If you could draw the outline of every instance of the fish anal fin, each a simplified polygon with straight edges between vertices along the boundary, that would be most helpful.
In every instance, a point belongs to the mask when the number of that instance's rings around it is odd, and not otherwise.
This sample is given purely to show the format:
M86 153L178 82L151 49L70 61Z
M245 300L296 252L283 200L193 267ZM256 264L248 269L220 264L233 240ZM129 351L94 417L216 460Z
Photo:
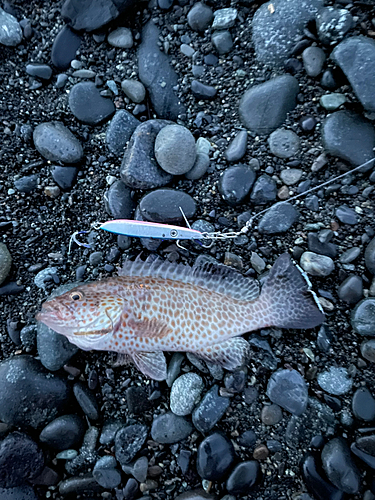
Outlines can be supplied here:
M151 319L145 318L136 319L135 317L130 317L127 323L133 334L138 337L159 338L163 338L172 332L172 328L163 322L154 318Z
M233 371L246 363L249 353L249 345L247 341L241 337L235 337L225 341L207 346L193 353L204 360L217 364L230 371Z
M131 353L131 355L134 363L139 370L145 375L152 379L160 381L165 380L167 375L167 366L165 357L162 351L147 352L141 351L135 351Z

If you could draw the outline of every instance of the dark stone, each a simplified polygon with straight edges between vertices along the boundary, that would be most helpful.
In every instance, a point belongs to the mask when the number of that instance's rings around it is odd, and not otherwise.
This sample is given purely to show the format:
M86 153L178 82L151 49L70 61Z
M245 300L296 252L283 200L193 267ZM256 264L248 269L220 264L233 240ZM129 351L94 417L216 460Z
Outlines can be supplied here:
M56 183L62 190L66 191L70 190L73 186L75 181L78 174L78 168L74 166L54 166L51 171L52 177Z
M77 415L71 414L73 415L64 415L50 422L42 431L39 436L40 441L57 450L63 450L76 447L82 440L85 430L85 426L82 418Z
M224 384L227 391L233 394L239 393L243 391L246 381L247 377L247 373L243 370L237 370L226 374L224 380Z
M351 324L356 333L358 333L361 335L375 337L375 298L371 297L361 300L352 312L351 319Z
M43 453L35 442L27 435L17 432L13 432L0 442L0 487L10 488L20 486L28 482L41 473L44 467L44 458Z
M214 433L203 440L199 446L197 454L197 470L199 475L204 479L211 481L222 481L230 470L235 460L235 454L233 445L228 438L218 433Z
M326 7L319 11L316 17L316 25L319 38L323 44L329 45L333 45L339 42L354 25L353 17L347 9L337 9L333 7ZM346 57L350 57L348 53Z
M160 415L154 418L152 425L151 432L152 439L158 443L167 444L177 443L188 437L193 432L193 427L190 422L183 417L176 415L169 411L168 413Z
M213 19L213 14L212 9L208 6L201 2L198 2L192 7L187 16L187 21L189 25L193 30L201 32L208 28L211 23Z
M299 212L295 209L293 205L289 203L275 203L265 214L261 219L258 226L259 232L263 234L278 234L283 233L289 230L291 226L295 223L299 216Z
M227 161L232 162L239 161L245 155L247 146L247 135L248 137L247 131L241 130L243 131L238 132L234 139L231 141L224 154Z
M366 464L373 469L375 469L375 457L363 451L358 447L357 447L356 443L352 443L350 448L352 452L353 453L361 460Z
M94 394L81 382L77 382L73 387L73 391L78 403L82 409L89 419L94 420L98 420L99 416L99 407L96 399Z
M131 191L121 180L117 180L111 185L109 189L105 194L104 198L106 211L115 219L131 219L135 205L131 195Z
M331 68L327 68L329 69L325 70L322 76L321 81L321 85L324 89L329 90L336 90L339 86L335 78L334 72Z
M374 457L375 457L375 434L369 434L371 435L361 436L356 439L356 444L360 450Z
M70 477L60 482L59 487L59 493L64 496L69 495L75 495L87 492L93 493L102 491L102 487L98 484L96 480L92 475L92 473L89 473L83 476L78 476Z
M180 207L188 220L194 216L196 209L196 203L190 195L181 191L170 189L159 189L146 194L140 201L139 206L142 217L149 221L154 222L167 223L178 222L184 220L180 208Z
M318 457L314 454L309 452L304 457L301 464L302 476L308 491L314 495L317 500L344 500L344 493L338 489L325 479L324 472L319 464Z
M353 460L348 446L346 442L343 438L334 438L325 444L321 455L323 468L332 484L338 488L339 490L352 495L358 493L360 488L360 474Z
M207 493L202 489L196 489L192 490L188 490L177 496L176 496L174 500L215 500L216 497L212 495Z
M226 488L229 494L241 496L247 495L258 486L262 478L262 472L258 461L254 460L244 461L236 466L231 473L226 483Z
M225 30L219 30L221 31L216 31L212 34L211 39L212 44L214 48L215 48L219 55L223 55L228 53L232 50L233 46L233 42L232 37L229 31Z
M75 58L77 52L80 47L81 43L81 38L78 34L73 31L66 24L60 31L56 37L54 41L52 46L51 57L52 63L58 70L62 71L67 70L70 66L71 61Z
M115 107L111 99L103 97L93 82L81 82L76 84L71 88L69 96L69 107L74 116L80 121L86 124L92 125L96 125L108 120L115 112Z
M303 132L309 133L312 132L315 128L317 123L318 123L316 118L312 116L302 116L299 121L300 126Z
M154 153L154 145L156 137L161 129L171 123L164 120L148 120L137 127L131 138L123 158L120 171L123 182L132 189L153 189L167 184L172 180L173 176L162 170L157 163Z
M375 420L375 399L366 387L362 387L357 389L353 396L352 403L352 408L354 416L359 419L363 420L367 422L371 422Z
M203 433L206 433L211 430L222 417L230 404L229 398L221 397L218 393L218 386L214 385L204 396L192 415L192 421L197 430Z
M339 206L335 211L336 215L340 221L341 222L345 224L354 225L358 224L358 216L354 210L344 205Z
M257 439L255 432L251 430L247 430L240 435L238 439L238 444L243 447L249 448L253 447L256 443Z
M219 191L223 198L228 204L233 206L240 205L248 195L252 186L256 178L256 174L252 168L245 165L237 165L226 169L219 178Z
M0 488L0 496L1 500L39 500L34 490L31 486L25 486L16 487L12 488Z
M39 361L28 355L20 355L6 360L0 363L0 421L23 428L31 427L37 429L42 427L65 411L69 402L71 392L69 386L65 380L55 376L46 370Z
M60 122L55 121L53 122L47 122L39 124L34 130L33 135L34 144L39 153L47 159L54 162L59 161L63 163L72 164L79 163L83 156L83 149L78 139L73 135L71 131Z
M308 401L308 391L306 383L300 373L295 370L281 369L272 374L268 382L267 389L267 395L273 403L277 404L293 414L299 416L306 410Z
M136 128L141 123L132 114L125 110L118 110L112 119L107 129L106 136L106 140L108 148L113 154L119 155L123 154L126 146Z
M43 323L38 322L37 331L37 347L40 360L44 367L51 371L56 371L62 368L78 351L78 347L70 343L66 337L55 332Z
M165 53L161 52L158 45L159 41L160 32L153 22L149 21L142 29L142 41L138 50L138 67L140 81L144 84L148 91L155 112L159 118L173 120L177 120L179 115L185 113L185 107L180 102L175 92L174 88L178 83L177 75L170 64L170 59Z
M256 205L262 205L275 200L277 195L277 190L275 181L271 177L266 174L262 174L256 181L253 187L251 194L251 202Z
M127 389L125 394L126 394L127 405L130 413L137 415L143 414L146 411L150 410L153 406L153 402L149 400L148 394L148 390L146 387L132 386Z
M35 190L38 186L38 182L39 178L38 175L35 174L27 176L21 177L19 179L15 180L14 185L17 190L24 193L29 193Z
M117 433L115 439L115 456L121 465L127 465L135 456L142 447L148 435L148 430L146 426L138 424L134 424L121 428Z
M309 251L330 257L335 258L337 254L337 247L334 243L326 242L322 243L319 238L319 236L315 233L308 233L308 247Z
M365 264L368 270L371 274L375 275L375 238L373 238L367 246L365 252L364 259L365 257Z
M342 282L338 288L338 295L340 299L349 304L356 304L362 298L363 294L363 288L362 277L355 275L351 275Z
M217 89L212 86L204 84L194 79L191 83L191 89L194 96L196 98L200 100L210 100L214 99L217 93Z
M210 66L215 66L218 64L219 60L219 59L215 54L211 53L204 56L204 63ZM202 73L203 75L203 72Z
M52 75L52 71L51 67L46 64L40 63L30 63L26 65L26 72L28 75L36 77L42 80L46 81L50 80L50 79Z

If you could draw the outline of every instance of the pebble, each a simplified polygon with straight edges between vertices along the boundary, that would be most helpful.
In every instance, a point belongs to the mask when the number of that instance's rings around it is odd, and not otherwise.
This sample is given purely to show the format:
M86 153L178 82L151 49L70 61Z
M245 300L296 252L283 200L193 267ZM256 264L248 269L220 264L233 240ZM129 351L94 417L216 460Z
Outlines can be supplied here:
M276 203L264 214L259 223L258 227L260 234L278 234L287 232L291 227L295 223L299 217L299 213L292 204L288 203Z
M44 427L39 436L39 440L58 451L64 450L78 446L82 441L85 429L84 423L81 417L72 413L71 415L64 415L55 419Z
M126 96L134 103L139 103L143 102L146 96L146 90L144 86L140 81L130 79L126 79L121 82L121 87Z
M271 79L266 82L252 87L243 94L239 106L239 113L241 121L245 127L259 134L266 135L272 132L284 123L288 113L295 108L297 95L299 91L299 84L295 77L288 75L284 75Z
M188 194L181 191L170 189L159 189L146 194L140 201L139 206L140 212L142 217L149 221L169 224L169 223L182 221L183 218L180 207L188 220L194 216L196 209L196 204L193 198Z
M261 417L262 422L266 425L272 426L278 424L282 419L283 418L282 411L279 405L275 404L270 404L272 405L266 405L262 408Z
M323 95L320 99L320 103L322 107L328 111L335 111L346 102L346 98L344 94L336 93L330 93L332 94L327 94Z
M11 269L12 262L12 258L10 253L6 245L5 244L0 242L0 285L5 281L9 274Z
M178 79L176 73L170 63L169 56L159 50L159 43L160 31L151 20L143 27L141 37L142 41L138 50L138 66L139 78L148 91L153 109L158 117L171 120L177 120L179 115L185 113L185 106L181 104L179 98L174 90L178 83Z
M19 486L21 487L7 488L0 488L0 498L3 500L39 500L34 490L31 486ZM1 23L1 17L0 20Z
M309 133L313 132L317 124L317 121L315 117L307 115L308 116L302 116L299 122L299 124L303 132L308 133Z
M246 371L241 369L233 372L226 373L224 380L224 384L227 391L232 394L241 393L244 389L247 377Z
M60 122L55 121L42 123L35 127L33 134L34 145L40 154L48 160L56 162L57 161L69 164L80 162L83 156L83 149L78 139L73 135L71 131Z
M196 153L195 140L191 132L186 128L180 125L167 125L160 130L155 139L155 156L158 163L163 170L172 175L181 175L187 173L193 168L196 158Z
M356 443L352 443L350 448L352 452L353 453L361 460L367 465L373 469L375 469L375 457L367 453L366 453L357 447Z
M303 378L296 370L280 369L272 374L268 382L267 389L267 395L271 401L285 409L294 415L300 416L306 409L308 401L308 388Z
M60 74L56 76L56 80L55 87L59 89L63 88L67 82L68 80L68 76L65 74Z
M265 460L269 455L269 451L266 445L262 444L255 448L253 454L253 458L256 460Z
M120 428L116 434L115 439L115 454L116 458L121 465L127 465L135 456L142 447L148 435L148 430L146 426L138 424L133 424Z
M43 452L35 442L28 436L19 432L12 432L0 442L0 487L10 488L20 486L30 481L41 473L44 467L44 459Z
M227 480L226 484L226 488L229 494L241 496L246 496L261 482L262 476L262 472L259 463L255 459L250 461L245 461L237 465L233 470Z
M352 262L357 259L361 252L361 249L358 247L352 247L347 250L341 255L339 259L340 263L345 264L351 263Z
M208 85L202 83L194 79L191 83L191 87L192 93L197 99L204 100L210 100L214 99L217 93L217 89L215 87Z
M133 199L131 195L131 190L120 180L116 180L105 194L104 199L107 213L111 215L115 219L131 219L134 209L134 203Z
M371 274L375 275L375 238L373 238L367 246L365 252L364 256L365 262L366 267Z
M313 77L317 77L321 72L323 68L326 58L324 51L320 48L315 46L310 46L304 50L302 54L302 58L305 70L308 76Z
M181 353L173 353L173 354L170 361L168 365L167 372L166 382L168 387L171 387L173 383L177 378L179 374L181 369L181 365L184 359L184 355ZM196 228L192 226L193 229L197 229Z
M101 434L99 440L100 444L107 445L112 444L119 429L123 427L124 423L120 421L109 421L105 423L104 423Z
M186 56L192 58L195 52L195 50L189 45L185 44L181 44L180 49L181 53Z
M39 322L37 324L37 348L41 363L46 368L51 371L56 371L60 369L77 353L78 349L75 345L71 344L66 337L55 332L43 323Z
M91 266L95 267L101 264L101 263L103 259L103 252L99 251L95 251L97 252L92 252L89 257L89 262Z
M118 110L115 114L108 126L106 134L106 141L109 151L114 154L119 155L123 154L126 146L136 128L141 123L132 114L125 110Z
M73 186L78 174L78 168L74 166L60 166L56 165L51 170L51 174L53 179L56 183L62 190L66 191L70 190Z
M356 333L366 336L375 337L375 298L365 298L357 304L352 312L351 317L351 323L352 327Z
M361 116L347 111L338 111L329 115L324 121L322 127L322 138L325 151L333 156L347 161L353 165L358 166L373 158L373 149L375 146L375 130L371 123ZM361 143L361 149L355 145Z
M74 476L64 480L59 483L59 493L64 496L71 495L75 496L82 493L82 494L88 491L91 493L102 491L101 487L91 473L90 473L82 477L80 476Z
M81 82L76 84L71 88L68 101L70 109L74 116L80 121L89 125L97 125L110 119L115 112L115 107L112 101L108 98L103 97L98 89L93 82Z
M129 412L130 413L138 415L144 414L145 411L150 410L153 406L153 402L149 398L149 392L147 388L143 387L135 386L130 386L126 391L126 400Z
M349 304L356 304L362 298L363 294L363 286L362 277L355 275L351 275L342 282L338 288L338 295L340 299Z
M253 186L250 198L252 203L256 205L263 205L275 200L277 195L277 189L275 181L267 174L263 174L259 177L258 177Z
M208 155L204 153L201 153L197 152L195 162L191 170L186 173L185 177L190 180L197 180L203 177L207 171L210 165L210 159Z
M280 176L281 180L288 186L294 185L298 183L303 175L303 171L300 169L291 168L289 169L285 169L281 171Z
M366 387L362 387L357 389L353 396L352 403L352 408L354 416L359 419L363 420L367 422L371 422L375 420L375 399Z
M149 120L138 126L134 132L126 149L122 162L120 171L123 182L132 189L153 189L168 184L172 179L172 175L167 173L158 166L154 153L154 144L157 135L163 127L171 123L163 120Z
M247 131L241 130L234 138L230 143L224 153L225 158L229 162L234 162L238 161L243 158L246 152L247 146L248 135Z
M230 404L229 398L220 396L218 392L218 386L214 385L204 396L192 415L192 422L197 430L204 434L211 430L219 421L224 415Z
M328 369L318 374L317 379L319 386L325 391L330 394L339 396L348 393L351 389L353 384L353 380L349 376L348 369L341 367L335 367L333 366Z
M202 489L193 489L195 490L190 490L186 491L175 497L175 500L215 500L216 497L208 493Z
M316 17L316 24L319 40L326 45L332 45L337 43L344 38L345 34L354 26L353 18L349 11L345 9L338 9L331 7L325 7L319 11Z
M272 132L268 140L269 147L272 154L280 158L286 159L295 156L298 152L300 148L300 141L298 136L293 131L285 129L278 129Z
M15 47L21 43L23 36L21 27L17 20L14 16L0 8L0 44L11 47Z
M364 358L368 361L373 362L375 362L375 340L373 339L372 339L362 343L361 348L361 353Z
M325 277L331 274L335 267L334 262L330 257L324 255L320 255L309 251L302 254L300 260L300 265L305 272L313 276Z
M315 15L324 4L323 0L290 0L286 2L282 0L274 0L272 3L273 8L272 13L269 9L269 4L262 4L255 13L252 22L252 38L256 53L257 59L262 63L272 67L279 66L283 66L284 62L292 53L296 42L302 38L306 26L310 21L314 22Z
M133 38L132 33L130 29L125 27L119 27L113 31L108 34L107 40L110 45L117 48L130 49L133 45Z
M212 29L224 30L233 27L238 15L237 9L233 8L225 8L214 11L214 19L212 25Z
M344 493L339 490L328 481L327 480L318 459L318 455L311 452L308 452L304 457L301 464L302 477L309 492L312 493L317 500L344 500Z
M238 440L238 444L243 447L248 448L250 448L254 446L257 440L257 436L253 430L248 430L244 432L239 436Z
M369 435L361 436L356 439L356 444L360 450L372 456L375 456L375 437L374 433Z
M195 373L189 372L178 377L174 382L171 388L170 397L170 410L176 415L182 416L189 415L193 410L196 404L200 400L200 396L203 389L203 381L201 377Z
M256 178L256 174L252 168L245 165L237 165L225 169L219 179L219 191L222 197L229 205L234 206L242 204L248 195L252 186Z
M209 154L211 150L211 143L207 139L203 137L199 137L196 142L196 147L197 153L202 153L208 155L210 155Z
M212 22L213 18L213 13L212 9L208 6L201 2L198 2L192 7L187 16L187 21L191 29L195 31L202 32L206 30Z
M332 484L342 491L346 493L354 495L358 493L361 485L360 478L360 473L351 456L350 450L346 442L343 438L334 438L326 443L321 454L323 468Z
M120 484L122 480L120 472L115 468L117 464L116 459L112 456L102 456L96 463L93 470L92 475L101 487L108 489L116 488Z
M214 48L220 56L228 53L232 50L233 46L233 41L230 32L225 30L221 30L213 33L211 37L211 42Z
M55 38L53 42L51 53L51 57L52 63L56 69L60 71L64 71L70 68L71 61L75 58L76 54L80 47L82 42L81 36L72 30L66 24L59 32Z
M348 206L342 205L335 210L336 215L340 221L341 222L345 224L354 225L358 224L358 216L356 212Z
M97 3L90 4L90 8L88 8L86 3L76 2L73 0L66 0L62 6L61 11L61 15L68 24L74 29L78 31L83 31L90 32L98 30L117 18L123 11L132 4L127 0L119 1L115 3L107 1L101 1Z
M169 412L164 414L154 417L151 430L152 439L158 443L165 444L170 444L177 443L187 438L193 432L193 427L190 422L183 417L178 416L171 412Z
M27 64L25 69L27 74L38 78L42 80L47 81L51 79L52 75L52 69L49 65L40 63L31 63Z
M81 382L77 382L73 387L73 391L77 401L80 407L90 420L98 420L99 416L99 407L96 399L94 394Z
M235 460L235 454L233 444L228 438L221 434L217 433L213 433L202 441L198 447L197 458L197 472L202 478L211 481L219 481L224 478L231 468Z

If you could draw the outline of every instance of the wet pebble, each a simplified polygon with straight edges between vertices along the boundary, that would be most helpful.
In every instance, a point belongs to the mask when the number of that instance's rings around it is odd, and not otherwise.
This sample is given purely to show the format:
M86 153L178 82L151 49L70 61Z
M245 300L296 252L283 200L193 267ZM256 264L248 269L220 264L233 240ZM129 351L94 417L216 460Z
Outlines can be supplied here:
M39 175L33 174L33 175L20 177L19 179L15 180L14 185L17 190L24 193L29 193L35 190L38 186Z
M121 180L116 180L110 187L106 193L104 197L105 205L107 212L115 219L130 219L133 213L134 207L134 202L132 197L130 188L124 184Z
M332 7L325 7L319 11L316 17L316 24L319 38L323 44L330 45L335 44L341 40L344 36L354 25L353 17L347 9L339 9Z
M360 478L360 473L351 456L350 450L346 442L343 438L334 438L326 443L321 454L323 468L326 473L328 478L339 490L352 495L358 493L361 485Z
M302 176L303 172L301 169L289 168L291 169L285 169L281 171L280 176L281 180L288 186L290 186L298 183L300 180Z
M5 244L0 242L0 285L3 283L10 273L12 261L11 255L6 245Z
M134 103L139 103L143 102L146 96L146 90L143 84L139 81L130 79L126 79L121 82L121 87L126 96Z
M263 205L275 200L277 195L277 189L275 181L267 174L262 174L255 182L251 194L250 198L252 203L256 205Z
M320 99L320 103L322 107L328 111L334 111L336 110L342 105L346 102L346 98L344 94L336 93L330 93L332 94L327 94L322 96Z
M354 416L359 419L363 420L367 422L371 422L375 420L375 399L366 387L362 387L357 389L353 396L352 403L352 408Z
M120 484L122 479L120 472L116 468L117 463L115 458L112 456L102 456L96 463L93 470L92 474L96 481L104 488L109 489L116 488Z
M375 434L371 434L369 435L361 436L356 439L356 444L360 450L374 457L375 457Z
M121 465L127 465L135 456L142 447L148 435L148 430L146 426L138 424L133 424L119 429L115 437L115 454L116 458Z
M308 399L308 391L306 383L300 374L295 370L282 369L273 373L268 381L267 390L267 395L271 401L285 409L294 415L301 415L306 410Z
M80 121L86 124L95 125L108 120L115 112L115 106L111 100L102 96L93 82L81 82L74 85L71 89L69 95L69 107L74 116Z
M347 393L351 390L353 383L352 379L349 376L348 369L341 367L336 367L332 366L329 369L318 374L317 380L319 385L322 389L330 394L335 395L342 395Z
M133 45L133 38L132 33L130 29L125 27L120 27L109 33L107 40L110 45L117 48L130 49Z
M226 411L230 404L229 398L221 397L218 392L218 386L214 385L203 397L201 401L193 413L192 418L193 423L196 429L203 433L206 433L213 428L222 417Z
M259 223L259 232L263 234L277 234L284 233L289 230L299 217L299 213L292 204L288 203L276 203L264 214Z
M71 131L59 122L55 121L42 123L35 127L33 134L34 145L40 154L48 160L53 161L60 161L63 163L72 164L77 163L83 158L83 149L78 139L73 135Z
M324 472L319 462L317 455L310 452L308 452L304 457L301 463L302 476L309 492L312 493L317 500L344 500L344 493L339 490L326 479Z
M338 295L340 299L349 304L356 304L362 298L363 294L363 286L362 277L355 275L351 275L342 282L338 288Z
M132 114L125 110L118 110L110 122L106 134L106 143L111 153L118 155L124 153L125 148L133 133L140 123Z
M175 497L175 500L215 500L216 497L213 495L208 493L202 489L193 489L195 490L190 490L186 491Z
M76 33L66 24L59 32L55 38L53 42L51 53L51 57L52 63L56 69L63 71L67 70L70 66L71 61L73 60L76 55L77 50L80 48L81 42L81 37Z
M257 436L253 430L248 430L244 432L239 436L238 440L238 444L243 447L248 448L250 448L254 446L257 440Z
M375 336L375 298L370 298L364 299L357 304L355 308L352 312L351 319L351 324L355 332L365 336Z
M49 81L52 75L52 69L49 65L40 63L30 63L26 65L26 72L28 75L36 77L42 80Z
M213 33L211 37L211 41L214 48L220 56L228 53L232 50L233 46L233 40L231 35L229 31L224 30L220 30Z
M82 418L74 414L69 415L64 415L50 422L41 432L39 436L40 441L57 450L64 450L76 447L82 440L85 428Z
M362 355L366 360L371 362L375 362L375 339L372 339L362 343L361 348L361 353Z
M99 407L96 399L94 393L89 390L83 383L77 382L73 387L73 391L78 403L84 412L90 420L98 420L99 416Z
M247 377L247 374L245 370L237 370L226 374L224 380L224 384L227 391L232 394L241 393L244 389Z
M343 264L347 264L353 262L360 255L361 251L362 250L358 247L352 247L347 250L340 256L339 261Z
M327 276L333 272L334 268L334 261L329 257L324 255L320 255L312 252L304 252L300 259L300 264L303 270L309 274L313 276L318 276L323 277Z
M248 494L260 483L262 478L262 474L259 462L255 460L245 461L237 465L233 470L228 478L226 485L227 492L233 495L243 496Z
M323 68L326 58L324 51L318 47L311 46L305 49L302 54L302 57L305 70L308 76L313 77L317 77L321 72Z
M57 165L52 168L51 173L53 179L56 183L62 190L66 191L70 190L73 186L75 181L78 174L78 168L74 166L59 166Z
M199 151L196 155L196 159L192 169L185 174L185 177L190 180L197 180L204 176L208 169L210 165L210 159L208 155L204 153L199 153Z
M172 175L181 175L190 171L195 163L196 157L196 153L195 140L191 132L186 128L180 125L168 125L162 128L155 138L155 156L158 163L163 170Z
M167 444L177 443L188 437L193 432L193 427L189 421L182 417L178 416L171 412L167 412L154 418L152 425L151 432L152 439L158 443Z
M237 165L225 169L219 180L219 191L225 201L232 206L235 206L241 204L249 194L250 190L254 183L256 175L253 169L245 165Z
M218 433L214 433L204 439L199 445L197 455L197 470L199 475L204 479L211 481L218 481L223 479L233 465L235 458L235 454L233 445L229 439L223 435Z
M89 257L89 261L90 265L94 267L98 266L102 262L103 256L103 252L99 251L95 251L97 252L92 252Z
M298 152L300 148L300 141L298 136L293 131L285 129L277 129L269 135L268 143L272 154L280 158L285 159L295 156Z
M212 9L208 6L201 2L198 2L192 7L187 16L187 21L191 29L201 32L207 29L213 19L213 14Z
M78 349L75 345L71 344L66 337L55 332L43 323L39 322L37 324L37 347L40 360L44 367L51 371L56 371L60 369L77 353Z
M196 80L191 81L191 86L192 94L198 99L206 100L210 100L214 99L217 93L217 89L215 87L208 85L202 83Z
M179 374L181 369L181 365L184 359L184 355L181 353L174 353L172 356L167 369L167 375L166 382L169 388L170 387L171 387L173 383L177 378ZM196 227L191 226L194 228L192 229L196 229L200 230Z
M147 388L143 387L135 386L130 386L126 391L126 400L129 412L133 414L138 415L142 414L146 411L152 409L153 405L149 398L149 392Z
M368 270L371 274L375 275L375 238L373 238L367 246L366 248L364 258L365 256L365 264Z
M261 419L264 424L267 425L272 426L270 425L275 425L281 421L283 417L282 412L282 411L279 405L275 404L270 404L272 405L267 405L263 407L261 414Z
M147 194L140 200L139 207L141 215L144 219L153 222L170 223L182 221L183 218L180 207L188 220L194 216L196 209L196 204L193 198L185 192L171 189L158 189Z
M120 421L110 421L105 423L104 423L101 434L99 440L100 443L104 445L108 445L114 442L117 431L124 426L124 423Z
M247 131L241 129L230 143L224 153L225 157L228 162L234 162L238 161L243 158L246 152L248 136Z
M341 206L337 208L335 212L337 217L340 221L341 222L345 224L354 225L358 223L358 216L354 210L344 205L341 205Z
M172 412L177 415L182 416L188 415L193 411L195 404L199 401L201 393L203 389L203 383L202 379L199 375L191 372L179 376L174 382L171 388L170 399L170 407Z

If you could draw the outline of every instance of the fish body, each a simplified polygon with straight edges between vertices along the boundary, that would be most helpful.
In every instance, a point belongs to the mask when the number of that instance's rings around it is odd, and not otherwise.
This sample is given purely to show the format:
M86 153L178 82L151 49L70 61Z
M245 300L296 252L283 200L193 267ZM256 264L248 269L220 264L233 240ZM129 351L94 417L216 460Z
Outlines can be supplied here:
M193 267L169 263L160 259L142 261L126 262L120 276L79 286L45 303L37 318L55 331L64 335L74 344L83 349L112 351L130 356L138 368L145 374L157 380L166 379L166 363L163 351L179 351L192 352L206 360L218 363L231 371L244 363L248 354L249 345L240 335L247 332L270 326L290 328L311 328L323 322L324 318L309 290L309 286L299 271L292 263L288 255L284 254L278 258L259 294L259 285L255 280L245 277L228 267L209 264L201 267Z

